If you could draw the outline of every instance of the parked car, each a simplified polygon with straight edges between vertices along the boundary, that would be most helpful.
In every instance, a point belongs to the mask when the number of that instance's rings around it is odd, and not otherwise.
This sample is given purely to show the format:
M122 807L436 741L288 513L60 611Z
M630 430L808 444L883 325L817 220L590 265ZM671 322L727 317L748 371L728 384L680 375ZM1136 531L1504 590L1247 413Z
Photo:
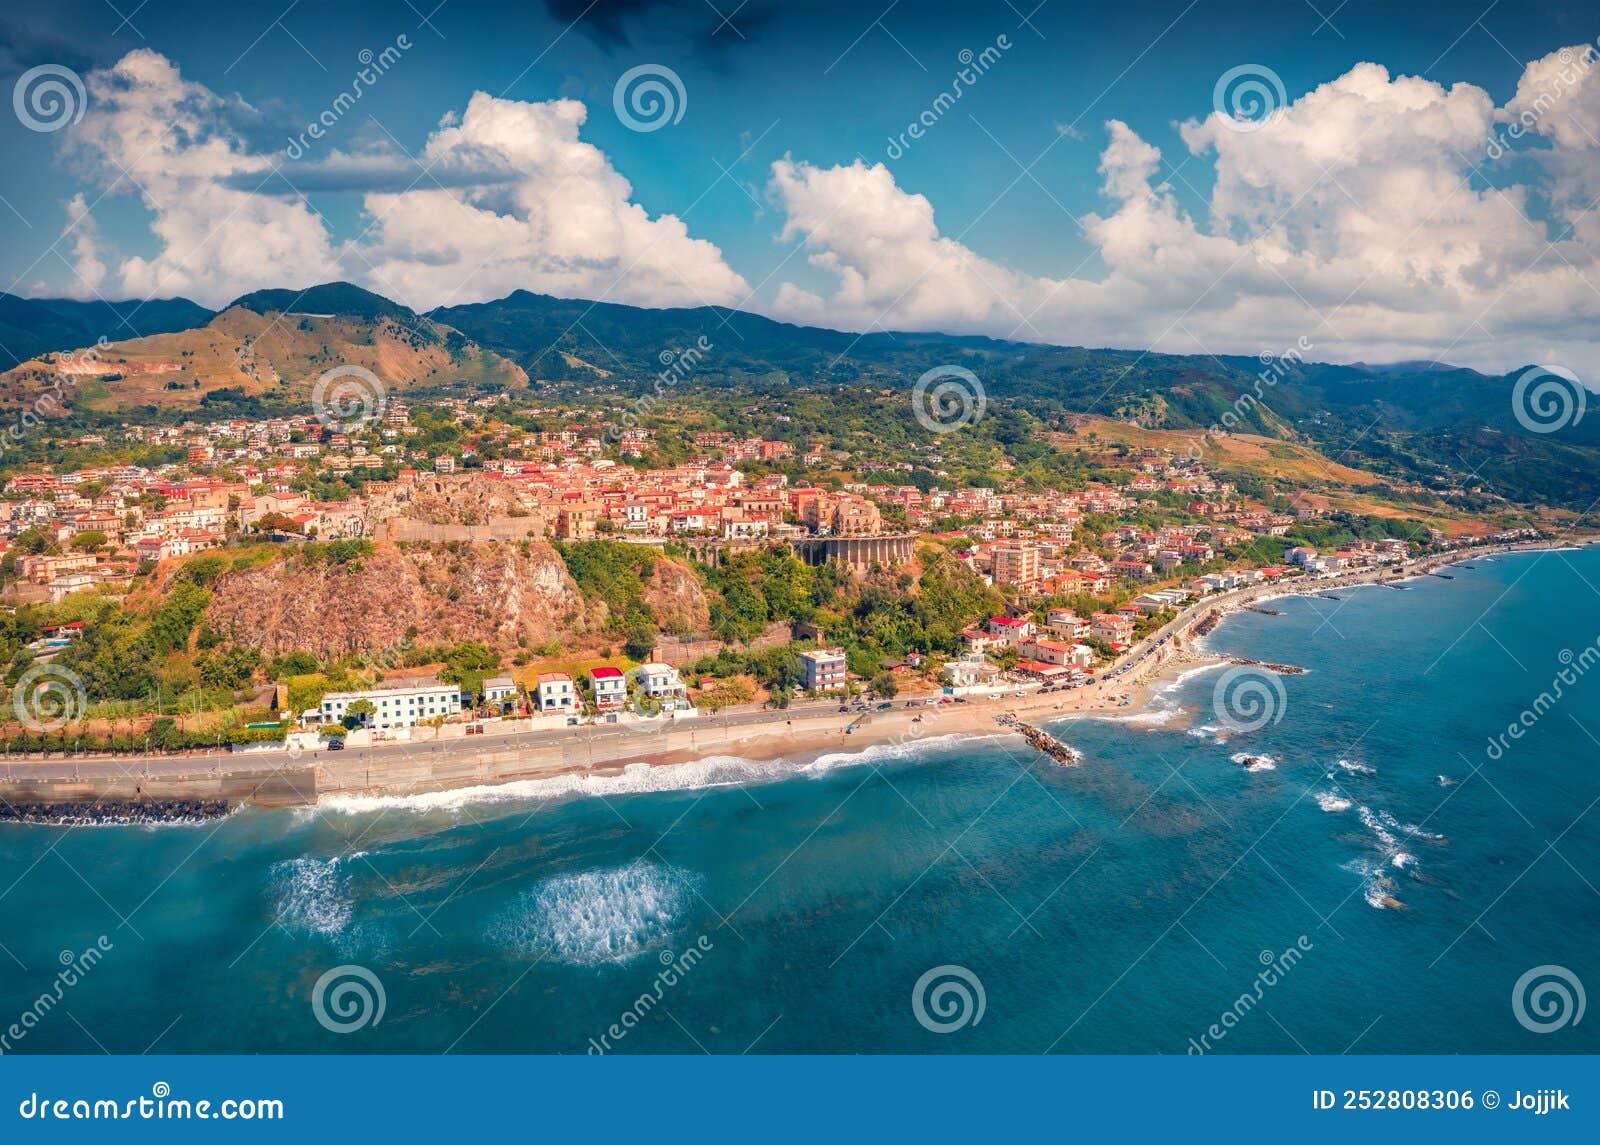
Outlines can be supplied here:
M328 740L327 748L331 751L335 751L344 750L345 746L344 742L342 738Z

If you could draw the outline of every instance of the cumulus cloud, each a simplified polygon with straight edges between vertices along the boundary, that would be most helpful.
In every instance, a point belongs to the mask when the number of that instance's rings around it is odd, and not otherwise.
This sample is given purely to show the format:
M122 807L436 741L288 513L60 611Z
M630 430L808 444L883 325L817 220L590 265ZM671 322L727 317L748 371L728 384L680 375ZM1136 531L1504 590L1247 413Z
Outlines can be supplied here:
M359 252L376 282L421 306L489 299L522 288L571 297L599 298L650 306L736 303L750 292L747 283L727 265L716 245L690 237L684 221L670 214L653 218L632 199L632 187L601 150L578 137L588 112L574 99L532 103L496 98L481 92L473 96L459 123L448 122L433 133L419 157L425 168L497 171L504 176L492 183L456 189L442 188L425 177L409 192L368 194L364 200L373 222Z
M1112 210L1083 218L1083 231L1108 272L1096 279L1018 275L941 233L928 199L901 189L883 165L821 168L786 158L773 166L771 186L788 219L782 237L807 241L810 262L837 280L829 293L786 288L776 302L784 316L860 329L938 329L1077 344L1148 347L1175 352L1277 353L1303 335L1329 360L1439 358L1497 369L1540 360L1600 367L1596 343L1586 329L1600 314L1600 234L1538 211L1540 197L1559 194L1555 183L1485 185L1485 147L1502 113L1482 89L1390 74L1366 62L1289 104L1255 130L1242 131L1219 112L1180 127L1191 156L1214 164L1215 179L1205 220L1187 214L1163 181L1160 151L1119 121L1110 121L1098 171ZM1595 171L1592 152L1577 164L1574 151L1597 147L1570 118L1558 126L1552 114L1543 118L1554 158L1545 169ZM1588 77L1571 93L1569 116L1585 116L1600 81Z
M750 289L711 243L691 238L683 221L669 214L652 218L632 197L632 187L597 147L578 139L586 108L571 99L534 104L476 94L461 117L446 115L415 162L381 146L294 165L254 142L264 117L247 103L185 79L169 59L143 48L89 77L90 109L71 141L75 156L108 191L137 195L150 212L156 253L125 258L111 276L99 259L92 232L79 226L78 270L119 292L146 297L182 294L218 306L249 290L351 278L417 308L494 298L519 288L650 305L732 303ZM362 190L368 224L358 237L336 243L325 220L302 196L320 190Z
M1179 125L1189 173L1209 165L1213 179L1203 210L1186 210L1173 186L1186 176L1127 124L1110 119L1097 167L1104 208L1079 220L1096 268L1093 277L1065 267L1061 275L1023 273L942 231L934 200L904 189L884 164L819 165L788 154L771 166L769 194L782 213L781 240L799 244L825 287L780 283L768 311L779 317L842 328L939 330L1073 344L1219 353L1281 352L1305 339L1327 360L1438 359L1503 370L1529 362L1566 364L1588 377L1600 372L1600 213L1600 70L1592 49L1564 48L1532 62L1505 107L1471 84L1448 86L1365 63L1291 101L1249 132L1219 113ZM347 277L415 307L490 299L518 289L650 305L745 304L751 289L714 244L693 237L681 218L649 214L609 156L581 137L587 111L577 100L526 102L475 94L461 113L447 112L414 160L380 139L290 165L264 141L271 114L187 79L162 55L144 48L89 76L89 114L63 139L103 192L136 195L149 210L153 249L124 257L107 253L81 194L69 202L70 258L83 293L184 294L216 306L249 289ZM303 194L359 192L365 216L360 234L336 237Z
M130 256L117 267L118 291L142 297L181 295L216 304L248 290L333 277L338 266L321 219L302 203L274 198L229 185L229 179L250 176L267 179L271 160L250 150L240 124L255 113L243 100L221 98L202 85L185 80L170 60L150 49L130 51L113 68L89 74L90 108L71 138L78 156L90 165L111 191L137 195L152 215L151 230L160 247L152 257Z
M106 280L107 268L101 253L98 227L83 193L79 192L72 197L65 206L69 221L61 237L70 240L71 257L70 262L74 272L73 297L91 297L99 295L101 284Z

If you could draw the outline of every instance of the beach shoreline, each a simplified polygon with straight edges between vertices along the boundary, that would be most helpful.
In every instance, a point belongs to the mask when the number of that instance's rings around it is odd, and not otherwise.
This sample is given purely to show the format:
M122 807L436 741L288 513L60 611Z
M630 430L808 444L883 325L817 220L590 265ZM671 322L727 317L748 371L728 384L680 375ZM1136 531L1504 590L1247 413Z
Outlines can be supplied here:
M117 809L92 820L106 822L159 820L168 805L191 817L196 803L219 808L308 806L325 799L396 798L561 778L606 780L636 765L654 770L727 757L757 763L793 760L795 771L821 756L956 737L1011 735L995 719L1006 714L1035 726L1068 717L1137 717L1151 714L1151 698L1182 673L1229 662L1197 650L1193 644L1234 612L1278 598L1416 578L1450 565L1503 554L1577 548L1596 539L1588 538L1521 543L1428 555L1400 564L1314 578L1265 583L1202 598L1127 651L1092 684L1065 691L1008 693L992 698L941 703L937 693L902 696L887 710L839 712L833 704L728 717L702 717L646 730L582 729L552 742L495 744L496 737L319 753L177 757L104 757L76 760L7 761L0 797L16 819L39 820L39 810L78 806ZM118 818L129 807L143 810L136 818Z

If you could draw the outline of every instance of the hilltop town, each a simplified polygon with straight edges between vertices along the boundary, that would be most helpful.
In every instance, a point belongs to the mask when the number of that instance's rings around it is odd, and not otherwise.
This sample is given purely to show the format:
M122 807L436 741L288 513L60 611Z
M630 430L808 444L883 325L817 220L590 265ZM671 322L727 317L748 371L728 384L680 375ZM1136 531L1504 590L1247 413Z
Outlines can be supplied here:
M190 420L58 436L41 426L33 452L82 464L14 459L0 499L0 580L7 612L2 638L15 702L7 743L173 748L409 734L406 729L527 719L530 727L600 720L676 719L742 705L784 706L799 696L961 695L1081 684L1199 596L1261 581L1389 563L1462 540L1423 522L1358 515L1288 488L1250 495L1197 459L1166 449L1100 441L1071 444L1081 474L1053 489L1021 478L986 486L946 483L943 441L875 453L811 441L698 429L677 434L687 458L663 461L657 427L599 417L579 404L497 396L384 402L345 425L312 414ZM64 679L71 719L33 719L42 688ZM1531 531L1483 527L1465 540L1514 539Z

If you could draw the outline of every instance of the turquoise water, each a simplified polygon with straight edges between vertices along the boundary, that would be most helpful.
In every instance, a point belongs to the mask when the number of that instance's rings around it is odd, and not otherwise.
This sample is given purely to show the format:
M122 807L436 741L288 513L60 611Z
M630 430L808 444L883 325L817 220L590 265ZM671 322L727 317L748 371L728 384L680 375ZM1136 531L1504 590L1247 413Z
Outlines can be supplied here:
M237 815L217 825L117 828L6 827L0 834L0 1025L34 1014L10 1052L348 1051L878 1052L1216 1052L1595 1052L1600 1020L1536 1034L1516 1020L1512 988L1528 969L1557 964L1591 987L1600 984L1600 813L1585 814L1600 794L1600 664L1492 759L1489 744L1600 632L1600 549L1508 557L1395 589L1335 590L1342 600L1283 599L1280 617L1238 613L1208 639L1214 650L1306 666L1307 674L1278 678L1265 725L1227 734L1213 701L1222 670L1192 674L1163 696L1156 721L1064 720L1052 728L1085 756L1077 769L1059 769L1012 739L938 740L785 766L723 761L621 780L524 786L486 798L456 795ZM41 1012L38 995L55 992L62 951L81 952L103 938L103 957ZM362 1027L335 1034L313 1013L319 978L342 965L352 991L322 990L324 1018ZM983 992L955 977L923 994L926 1028L912 1004L920 977L954 965ZM381 987L384 1013L344 1008ZM1231 756L1271 756L1273 769L1247 770Z

